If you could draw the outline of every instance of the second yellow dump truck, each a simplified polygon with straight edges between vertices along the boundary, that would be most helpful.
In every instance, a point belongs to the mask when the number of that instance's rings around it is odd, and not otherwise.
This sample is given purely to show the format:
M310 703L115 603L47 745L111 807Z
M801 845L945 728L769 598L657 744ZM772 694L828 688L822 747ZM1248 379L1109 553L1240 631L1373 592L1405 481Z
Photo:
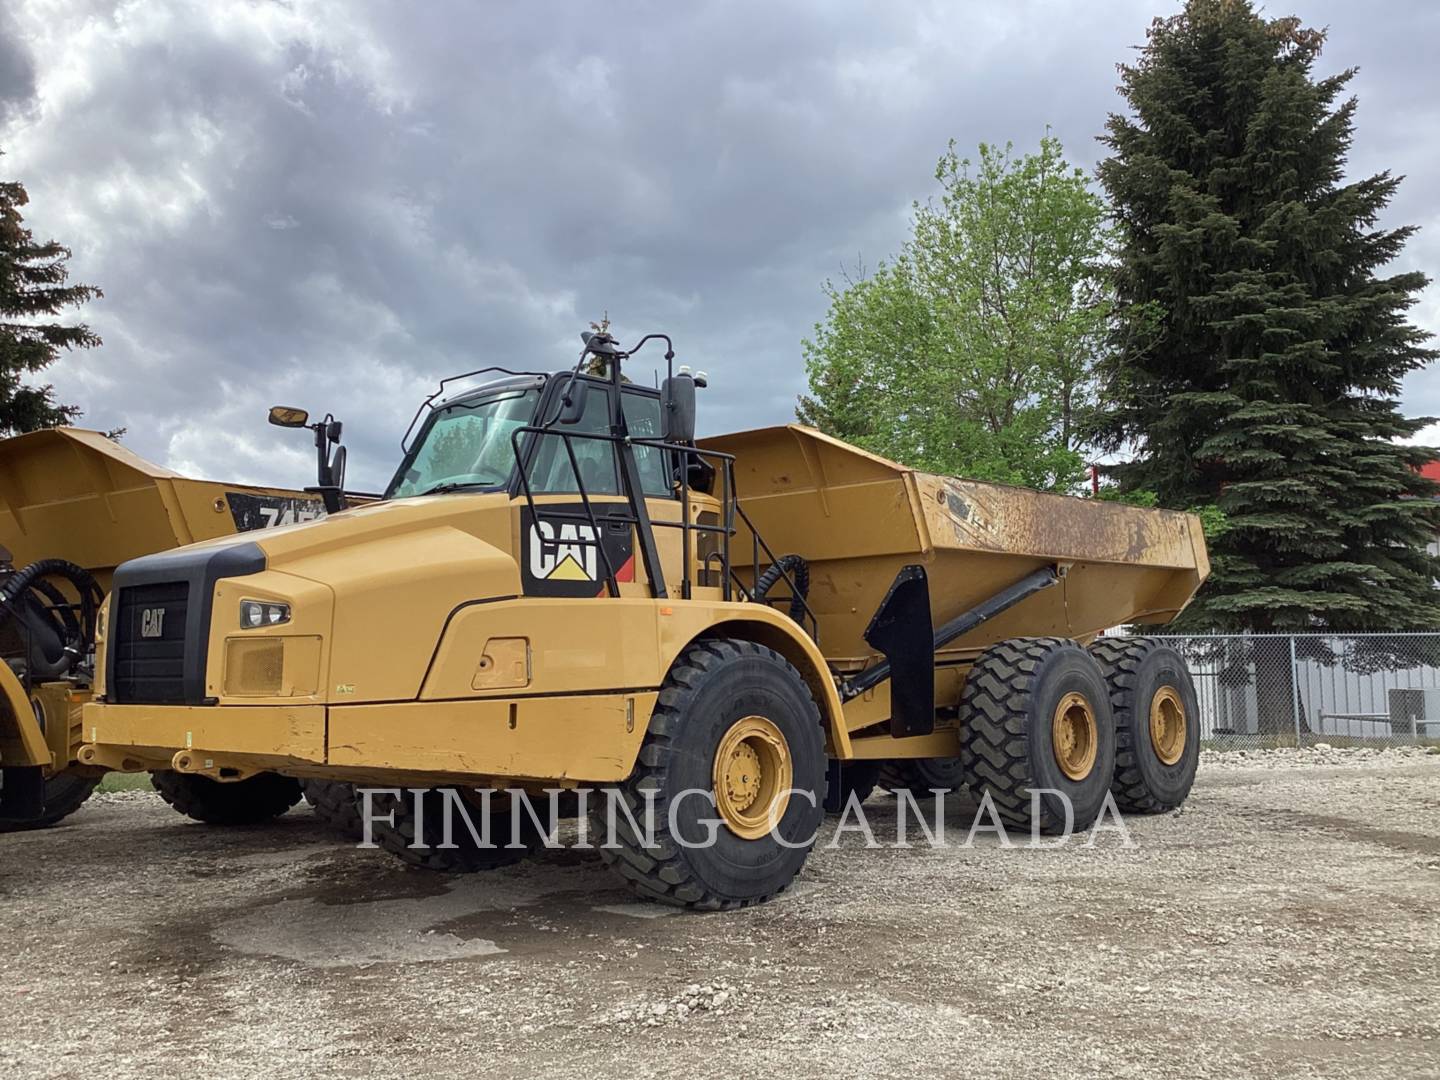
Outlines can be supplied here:
M191 479L149 462L100 432L71 428L44 429L0 440L0 832L50 826L77 810L97 784L104 770L77 764L81 709L90 696L98 609L117 566L137 557L207 539L324 517L327 498L335 503L343 480L343 451L338 448L339 428L330 416L314 426L322 487L300 491ZM268 786L287 800L249 807L251 820L272 816L300 800L301 784L278 777ZM307 792L312 801L334 792L317 782ZM309 419L291 410L288 427Z
M442 870L480 869L517 858L516 851L458 829L450 846L429 842L424 819L450 801L467 803L506 832L514 805L490 800L489 788L602 788L614 792L646 828L620 828L602 855L643 897L710 910L758 902L785 888L804 863L831 784L864 790L882 764L953 761L964 782L1018 826L1088 825L1111 793L1130 811L1178 806L1194 780L1199 730L1195 693L1181 657L1150 639L1108 639L1086 648L1107 626L1166 621L1186 604L1209 570L1196 518L916 473L803 427L781 427L695 442L695 390L704 380L674 369L669 338L654 334L628 349L596 333L573 368L552 373L476 372L425 402L383 499L315 521L163 551L119 566L100 627L95 702L84 706L79 761L102 768L166 770L201 800L244 799L247 786L266 774L330 779L411 792L391 799L376 838L399 856ZM638 347L663 343L669 375L658 389L630 383L621 371Z

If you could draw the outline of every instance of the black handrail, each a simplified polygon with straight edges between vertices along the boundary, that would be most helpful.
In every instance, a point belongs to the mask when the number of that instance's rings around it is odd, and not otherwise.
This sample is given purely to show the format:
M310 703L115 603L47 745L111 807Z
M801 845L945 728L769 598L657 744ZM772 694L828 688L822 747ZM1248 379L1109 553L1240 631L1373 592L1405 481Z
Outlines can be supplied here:
M692 593L692 570L689 557L691 532L720 534L723 539L722 589L728 602L732 580L751 600L754 596L734 572L729 543L736 532L735 517L736 513L752 534L752 585L760 577L760 553L779 568L781 576L808 619L812 640L818 640L818 618L789 572L784 567L739 502L732 477L735 455L657 439L630 437L631 446L646 446L681 456L679 462L682 496L682 514L680 522L650 521L655 526L681 529L683 550L681 596L688 599ZM520 470L521 483L532 517L537 511L520 447L520 437L525 434L557 436L565 440L568 456L585 512L584 516L563 511L547 511L547 516L560 520L573 520L587 523L599 531L569 439L580 438L616 443L621 439L609 433L560 431L551 426L542 427L533 425L515 429L510 435ZM725 511L724 524L706 525L690 521L688 510L688 466L684 454L721 463L722 486L721 503ZM636 515L608 514L606 518L636 526L640 524ZM611 589L611 596L618 595L618 589Z
M737 499L734 507L752 534L754 555L752 583L758 581L760 576L759 561L759 553L762 549L772 565L779 569L783 581L790 587L793 600L798 600L804 612L810 619L812 640L818 641L818 620L807 599L797 587L795 581L766 542Z
M522 492L533 520L538 513L521 443L522 436L532 435L538 438L548 436L560 438L564 443L584 513L546 509L545 516L550 519L576 521L588 524L594 531L605 568L607 590L612 597L620 595L614 568L602 542L599 521L581 475L571 439L588 439L615 444L623 440L611 433L562 431L550 426L527 425L512 430L511 440L519 471ZM688 538L692 532L715 534L721 536L722 594L727 601L731 598L729 579L731 575L730 539L735 529L725 524L713 525L689 521L688 465L682 456L680 463L683 498L681 520L674 522L650 519L650 526L680 528L685 554L682 563L681 596L688 599L693 594L693 572L688 556L691 546ZM663 452L713 459L722 465L724 478L721 500L728 510L736 502L731 480L734 455L656 439L630 438L631 445L652 447ZM637 514L607 512L606 519L640 527L642 522ZM544 494L570 494L566 492L545 492ZM629 504L617 503L605 505L612 507Z

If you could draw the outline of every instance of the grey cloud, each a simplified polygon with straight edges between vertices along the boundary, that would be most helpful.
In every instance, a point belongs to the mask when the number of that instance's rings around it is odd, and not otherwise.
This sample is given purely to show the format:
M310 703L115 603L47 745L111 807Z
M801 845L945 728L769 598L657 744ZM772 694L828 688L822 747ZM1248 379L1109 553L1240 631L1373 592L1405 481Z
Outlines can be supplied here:
M8 115L27 106L35 94L35 73L34 64L28 50L18 36L13 19L6 10L0 10L0 122Z
M95 353L67 358L53 378L96 426L127 425L136 451L211 476L295 483L309 474L290 434L263 427L263 407L280 399L344 417L357 483L382 484L411 411L440 376L490 363L551 368L573 360L581 327L607 310L624 337L659 328L675 335L681 359L711 372L704 424L712 431L786 421L804 382L799 343L825 311L821 283L861 257L871 266L903 241L910 202L930 193L932 165L948 139L1033 144L1049 124L1078 164L1093 165L1106 112L1117 108L1115 66L1142 37L1155 5L834 4L536 5L290 3L152 3L113 9L92 2L18 10L16 33L38 62L31 105L0 130L6 167L29 184L32 225L76 247L75 273L107 289L88 316L107 344ZM1436 18L1424 4L1387 6L1384 21L1341 3L1311 4L1302 16L1331 28L1335 64L1361 63L1357 171L1388 167L1413 174L1395 208L1397 222L1435 218L1423 181L1435 157L1408 120L1435 108L1437 79L1421 47ZM1416 409L1440 409L1433 376L1406 387ZM1425 232L1405 258L1434 266L1440 230Z

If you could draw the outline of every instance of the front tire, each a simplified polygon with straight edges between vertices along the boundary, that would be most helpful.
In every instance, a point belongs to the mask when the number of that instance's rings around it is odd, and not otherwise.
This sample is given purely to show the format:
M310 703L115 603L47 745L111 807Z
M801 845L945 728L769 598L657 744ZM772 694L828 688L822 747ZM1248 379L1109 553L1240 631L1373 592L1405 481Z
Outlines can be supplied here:
M99 782L99 778L85 777L62 772L45 779L45 812L38 818L29 820L0 822L0 833L41 829L51 827L78 810L94 791Z
M968 783L977 799L988 793L1002 820L1022 828L1056 833L1064 828L1067 801L1073 812L1072 827L1083 830L1093 823L1102 810L1114 770L1116 744L1114 722L1105 681L1096 660L1073 640L1057 638L1019 638L998 642L981 655L967 677L961 699L962 757Z
M302 790L298 780L271 772L261 772L240 781L220 782L203 776L164 770L151 772L152 783L163 800L178 812L202 823L227 826L259 824L279 817L300 801Z
M1195 780L1199 757L1199 708L1194 683L1184 659L1174 648L1152 638L1105 638L1092 643L1090 650L1104 671L1116 724L1117 751L1112 792L1121 811L1144 814L1162 813L1177 808L1186 800Z
M799 672L775 651L746 640L722 639L694 643L676 660L663 684L631 777L613 791L652 839L637 834L618 806L613 812L615 846L610 847L606 821L594 827L602 859L642 897L667 904L706 910L734 909L765 901L789 886L804 864L823 817L827 762L819 709Z

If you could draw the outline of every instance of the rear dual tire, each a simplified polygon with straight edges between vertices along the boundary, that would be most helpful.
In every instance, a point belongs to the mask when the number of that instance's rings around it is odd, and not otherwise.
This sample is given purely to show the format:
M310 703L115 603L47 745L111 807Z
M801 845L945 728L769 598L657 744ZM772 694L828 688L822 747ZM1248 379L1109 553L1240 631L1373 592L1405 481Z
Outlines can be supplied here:
M356 839L362 837L363 827L361 803L357 787L352 783L312 779L307 779L302 782L303 797L322 822L349 838Z
M1096 660L1074 641L1060 638L1015 638L993 645L978 658L967 678L961 697L962 747L961 760L967 785L979 800L988 795L1004 824L1049 833L1090 827L1102 811L1114 772L1116 743L1114 723L1106 680Z
M476 794L455 787L378 793L374 799L371 837L376 844L408 865L438 873L465 874L497 869L520 862L543 842L542 830L524 807L511 804L504 792L491 792L488 805ZM548 796L540 796L530 802L546 833L554 826L548 815ZM450 820L448 845L445 826L447 814Z
M1089 647L1105 677L1116 728L1117 754L1112 788L1118 808L1126 813L1155 814L1175 809L1186 800L1194 782L1198 765L1200 728L1198 701L1193 680L1182 656L1173 647L1151 638L1102 638Z
M909 790L918 797L928 797L933 789L948 792L956 791L965 786L966 782L963 765L959 757L941 758L899 759L886 762L880 772L879 785L895 794L902 790Z

